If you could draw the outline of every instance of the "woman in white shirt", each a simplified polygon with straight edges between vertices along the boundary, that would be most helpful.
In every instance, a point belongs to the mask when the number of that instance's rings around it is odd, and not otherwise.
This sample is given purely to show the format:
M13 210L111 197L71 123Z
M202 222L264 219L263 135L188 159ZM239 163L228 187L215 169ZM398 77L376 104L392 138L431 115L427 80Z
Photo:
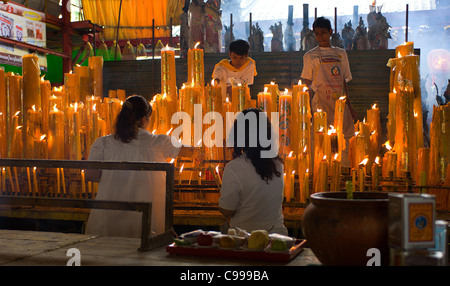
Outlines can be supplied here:
M130 97L124 102L121 110L117 117L114 134L98 138L91 147L88 159L97 161L136 162L166 162L166 158L191 157L201 162L202 158L201 152L191 146L174 147L170 137L166 135L154 135L147 131L152 109L148 101L142 96L135 95ZM152 202L152 232L159 234L165 232L165 173L158 171L91 170L86 170L86 176L88 180L99 181L98 192L95 199L110 201ZM132 211L98 210L93 209L90 214L86 229L86 233L104 236L140 237L141 227L141 214Z
M238 227L249 232L253 230L266 230L272 233L276 233L287 235L288 231L284 225L284 220L282 212L283 190L284 184L283 175L283 161L278 155L267 158L261 155L263 151L271 150L270 146L266 148L261 147L261 138L267 135L259 133L260 120L267 120L267 130L266 134L271 134L272 129L269 121L266 115L257 109L248 109L240 113L234 124L234 143L233 160L228 163L225 167L219 201L219 209L229 222L230 227ZM239 116L245 116L249 113L253 113L257 116L252 117L258 122L250 128L249 120L245 120L245 131L238 127ZM252 135L257 137L257 143L255 148L252 143ZM245 137L245 144L240 144L242 137Z

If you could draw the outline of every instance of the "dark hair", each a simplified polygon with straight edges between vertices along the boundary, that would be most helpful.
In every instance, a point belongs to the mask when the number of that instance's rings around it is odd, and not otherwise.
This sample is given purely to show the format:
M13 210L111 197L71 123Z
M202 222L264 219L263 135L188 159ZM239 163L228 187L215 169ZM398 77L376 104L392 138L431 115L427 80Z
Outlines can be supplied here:
M236 54L241 56L248 55L250 46L248 42L244 40L236 40L232 42L231 42L229 46L229 50L230 54L232 52Z
M138 95L134 95L127 98L123 104L121 109L116 119L115 128L114 138L123 142L128 143L137 137L139 127L142 127L142 117L150 117L152 112L152 108L147 99L142 96Z
M267 120L267 139L271 139L272 127L269 120L262 111L254 108L250 108L243 111L234 122L233 131L234 133L233 158L236 158L245 153L248 159L250 159L257 172L263 180L268 183L272 179L274 173L277 177L281 177L281 172L277 170L276 161L283 163L283 161L278 154L274 157L265 158L261 158L261 151L270 151L270 145L267 147L261 147L260 136L259 130L260 120ZM255 113L257 125L256 128L256 147L251 147L250 128L249 120L245 120L245 130L244 135L242 132L238 132L238 124L239 116L244 116L249 113ZM243 134L245 137L245 143L244 147L240 147L238 143L238 136L242 136ZM263 115L260 119L260 114Z
M324 17L319 17L314 21L313 26L313 32L315 28L327 28L325 29L330 30L332 29L330 20Z

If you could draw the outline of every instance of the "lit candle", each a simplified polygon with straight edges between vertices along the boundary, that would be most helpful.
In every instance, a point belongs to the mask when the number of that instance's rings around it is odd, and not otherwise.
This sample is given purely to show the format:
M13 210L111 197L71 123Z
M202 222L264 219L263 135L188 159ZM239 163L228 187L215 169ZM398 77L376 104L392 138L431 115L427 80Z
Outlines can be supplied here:
M396 177L397 160L397 156L396 152L392 150L392 148L389 143L389 141L388 140L385 144L386 149L387 147L388 152L385 153L385 156L386 160L384 165L383 166L383 176L387 177L388 175L389 177L389 172L393 172L394 177Z
M180 185L182 181L182 175L181 177L184 166L184 164L183 164L180 169L179 174L179 180L178 184Z
M372 184L373 190L378 190L379 188L379 179L381 174L380 170L379 157L377 156L372 166L371 175L372 173Z
M217 165L215 169L216 172L215 173L216 175L215 176L217 181L216 181L218 185L219 189L221 187L222 183L221 176L220 178L219 166Z
M32 189L31 176L29 167L26 168L27 174L28 190L28 195L31 195L32 193Z
M409 55L413 55L414 53L414 43L412 42L406 42L400 45L395 48L395 53L398 59L399 58Z
M82 194L86 194L86 187L85 174L85 170L81 170L81 180Z
M291 199L294 191L293 186L293 178L292 173L295 173L294 167L295 157L294 158L293 153L292 150L286 158L285 165L286 165L285 170L286 174L285 185L285 198L288 203Z
M98 113L96 109L97 104L94 104L90 116L91 120L90 123L91 123L89 135L89 145L87 146L88 150L90 150L90 148L95 141L99 136L99 117ZM87 156L88 154L89 156L89 151L88 152Z
M338 152L338 158L341 159L342 154L342 150L346 149L345 142L345 141L343 133L343 125L345 109L346 101L346 97L342 95L335 103L334 124L334 128L336 128L337 144L338 144L337 148L338 148L337 154ZM334 154L333 150L330 151ZM333 149L333 143L332 145L332 150Z
M389 108L387 128L388 130L388 140L391 142L395 142L396 120L396 100L397 96L395 88L393 88L393 92L389 93Z
M269 93L267 88L264 88L264 92L262 92L258 93L257 98L257 107L262 111L267 113L267 117L271 120L272 97L271 93Z
M25 111L33 106L34 104L37 110L41 110L41 104L40 81L40 70L39 59L36 54L27 54L22 57L23 84L23 107Z
M197 42L193 49L189 49L188 52L187 56L188 70L188 82L193 82L197 83L200 87L204 87L205 85L204 74L204 53L203 49L201 49L197 48L200 43L201 42Z
M176 84L176 73L175 56L175 52L174 48L167 46L161 50L161 94L165 94L173 99L177 97Z
M289 94L287 90L279 97L279 135L280 155L285 158L289 153L289 152L293 151L292 144L292 132L291 134L292 126L292 95Z
M366 158L362 161L361 161L358 167L358 174L359 188L360 192L364 191L365 187L366 168L366 165L368 161L368 158Z
M304 175L304 181L303 179L304 189L304 193L305 201L309 199L310 194L309 187L309 169L306 169L306 171Z
M326 159L325 148L325 133L323 132L323 128L316 132L315 131L314 150L314 161L313 178L313 182L314 190L318 189L317 188L317 182L319 178L319 168L321 160L325 157Z
M268 88L267 89L267 90L271 95L272 108L271 109L272 112L278 112L278 99L279 93L278 84L274 83L276 82L271 82L270 84L266 84L264 85L264 89Z
M98 97L103 98L103 64L104 62L103 57L99 56L90 56L88 59L88 64L90 76L91 88L93 96L97 96Z
M79 100L83 102L85 102L86 97L92 94L90 80L90 70L88 66L81 66L77 64L74 68L74 73L78 75L80 80L80 96Z
M1 186L3 194L7 193L6 192L6 171L5 167L2 167L2 171L1 175L2 177Z
M30 158L41 159L36 157L35 156L35 152L36 153L34 149L35 145L35 141L37 141L40 136L41 132L42 120L41 112L40 112L35 109L35 105L34 105L29 109L27 111L27 126L26 135L27 139L26 142L27 142L25 158Z
M318 176L317 185L315 189L315 192L327 192L328 190L328 160L326 159L326 155L325 155L319 164Z
M55 104L52 109L49 113L49 126L48 141L49 159L64 159L64 115L62 111L58 110Z
M309 170L310 162L310 156L307 152L307 148L305 145L303 151L298 156L297 167L297 171L299 179L300 197L300 202L306 202L307 197L308 198L305 194L306 194L306 190L305 189L306 183L304 182L305 178L306 177L301 174L305 174L306 170ZM308 175L308 181L309 179L309 173ZM307 183L309 187L309 182L307 182Z
M38 195L39 192L38 191L37 174L36 176L36 167L34 167L33 170L33 174L34 190L34 195Z
M78 110L78 102L75 102L74 106L73 107L72 117L69 124L71 128L70 131L70 140L69 140L71 148L70 159L73 160L81 160L81 132L80 134L81 126L81 120L80 113Z
M418 161L416 175L415 179L417 183L418 182L420 181L422 176L426 176L424 178L424 182L425 186L428 182L427 181L427 177L426 175L430 167L429 160L430 162L430 149L428 148L419 148L418 151ZM423 173L424 175L421 174Z
M70 71L70 73L65 73L64 76L64 83L66 90L68 99L67 104L80 101L80 84L81 84L79 75Z
M46 134L48 131L48 119L50 107L51 85L50 81L46 80L45 81L43 76L40 83L41 87L41 97L42 117L42 133Z
M311 116L312 118L310 107L309 94L306 87L299 93L299 102L298 129L297 127L298 133L298 145L297 149L299 153L302 150L311 150Z
M238 85L232 86L232 107L234 112L239 112L244 110L250 106L250 103L248 94L248 87L246 84L238 83L236 84Z
M335 192L340 190L341 170L341 161L338 160L338 154L336 153L331 161L330 172L331 183L330 184L330 190L331 192Z

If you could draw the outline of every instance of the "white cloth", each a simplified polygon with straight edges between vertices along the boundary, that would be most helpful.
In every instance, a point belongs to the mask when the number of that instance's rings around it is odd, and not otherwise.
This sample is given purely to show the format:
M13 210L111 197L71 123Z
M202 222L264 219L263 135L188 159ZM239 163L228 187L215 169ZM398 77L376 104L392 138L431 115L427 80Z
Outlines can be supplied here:
M301 77L312 81L311 88L315 93L311 103L312 112L314 113L317 109L321 109L327 113L327 121L328 125L334 125L334 116L335 102L340 96L344 95L344 80L348 82L352 80L352 76L346 51L337 47L320 47L318 46L306 53L303 58L303 68ZM354 126L351 114L347 106L345 107L344 113L343 132L347 147L343 150L341 162L343 167L350 167L349 154L349 140L354 134Z
M152 202L152 232L161 233L165 231L165 199L166 195L165 182L165 173L161 171L135 171L113 170L103 170L99 184L96 199L101 200L137 202ZM114 139L114 134L98 138L91 147L88 160L100 161L157 162L166 162L166 158L177 158L180 148L172 146L171 137L164 135L155 135L143 129L139 129L137 138L128 143L124 143L119 140ZM86 233L104 236L140 237L141 231L141 219L143 215L139 212L129 211L99 210L93 209L89 216L86 229Z
M238 71L233 71L227 68L223 65L217 64L214 69L212 75L212 79L219 79L222 87L222 95L228 96L231 101L231 95L227 95L227 86L231 86L230 78L234 78L241 81L245 81L249 85L253 85L254 81L255 72L256 66L252 61L249 61L247 65ZM226 97L222 100L225 101Z
M283 176L278 177L274 174L272 180L267 184L256 172L256 170L245 154L227 163L223 175L222 187L220 191L219 206L224 209L229 210L235 210L235 214L230 218L230 227L238 227L249 232L253 230L266 230L275 233L287 235L288 233L284 223L284 218L282 213L283 191L284 183ZM277 169L283 175L283 165L277 162Z

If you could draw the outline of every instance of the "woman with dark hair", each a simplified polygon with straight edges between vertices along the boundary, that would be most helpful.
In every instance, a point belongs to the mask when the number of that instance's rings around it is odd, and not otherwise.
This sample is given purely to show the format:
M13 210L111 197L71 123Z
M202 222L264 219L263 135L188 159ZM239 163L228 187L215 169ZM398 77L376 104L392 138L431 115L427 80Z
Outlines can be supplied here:
M238 227L249 232L253 230L266 230L272 233L287 235L288 231L284 225L284 220L282 212L283 190L284 184L283 175L283 160L274 152L270 153L272 145L266 147L264 142L272 138L272 128L266 114L257 109L248 109L240 113L234 123L233 130L234 134L233 159L225 167L219 201L219 209L226 218L230 227ZM266 130L260 127L264 122L268 125ZM266 131L264 135L259 131ZM271 157L266 154L273 154Z
M135 95L127 98L122 107L116 119L114 133L97 139L91 147L88 160L100 161L133 162L166 162L167 158L190 157L202 162L202 155L199 150L189 146L174 147L170 136L164 135L154 135L146 130L149 124L149 119L152 113L152 109L147 99L141 96ZM165 173L158 171L93 170L86 170L86 179L100 182L96 199L111 201L152 202L152 233L163 233L165 229ZM126 211L92 210L89 217L85 233L107 236L140 237L141 227L141 213Z

